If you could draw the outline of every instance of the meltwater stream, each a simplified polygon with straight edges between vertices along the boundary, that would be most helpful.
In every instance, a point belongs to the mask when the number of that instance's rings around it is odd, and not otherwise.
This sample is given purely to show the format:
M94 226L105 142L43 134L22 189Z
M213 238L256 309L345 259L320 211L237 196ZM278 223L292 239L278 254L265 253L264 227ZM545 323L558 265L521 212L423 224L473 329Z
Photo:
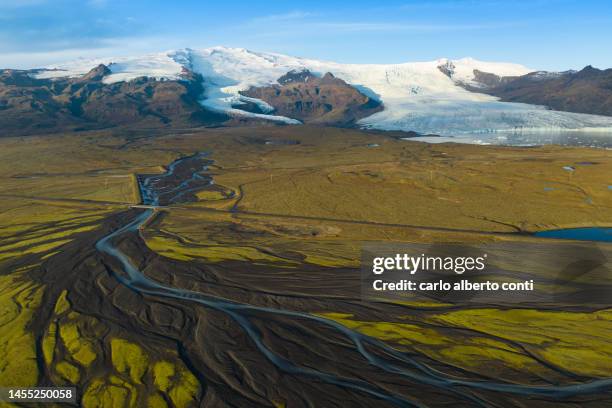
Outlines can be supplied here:
M303 319L327 326L342 334L353 343L357 352L371 365L411 381L443 389L479 406L488 407L492 405L469 392L480 390L554 399L603 392L612 391L612 378L561 386L532 386L501 382L473 381L454 378L420 363L409 356L398 351L381 341L352 330L332 320L306 313L239 303L206 294L163 285L146 277L134 264L127 255L114 244L115 239L124 235L137 233L155 215L155 209L161 202L170 203L179 202L187 193L200 188L203 181L212 182L211 177L199 175L207 167L190 168L190 173L177 180L177 168L187 160L204 157L204 153L175 160L164 174L139 178L139 183L143 204L154 207L144 211L127 224L100 239L96 244L96 249L119 262L122 268L120 273L115 273L116 278L123 284L140 293L192 302L224 313L233 319L245 332L259 351L275 366L283 372L313 378L323 382L359 391L403 407L427 407L422 403L411 401L399 395L394 395L375 385L362 380L355 380L297 365L277 354L265 345L260 334L249 318L249 312L254 312ZM366 345L387 356L389 360L382 358L367 350ZM400 363L409 366L410 370L400 366Z

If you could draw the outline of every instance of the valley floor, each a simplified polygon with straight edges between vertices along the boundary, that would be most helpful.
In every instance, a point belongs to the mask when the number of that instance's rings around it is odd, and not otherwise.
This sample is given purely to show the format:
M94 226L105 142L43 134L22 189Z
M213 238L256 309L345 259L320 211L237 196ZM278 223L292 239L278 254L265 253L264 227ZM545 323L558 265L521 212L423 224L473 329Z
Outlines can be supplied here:
M611 245L536 239L532 232L563 227L612 225L612 157L608 150L551 146L526 148L424 143L398 140L375 132L304 126L203 129L165 134L106 132L0 139L0 329L0 386L75 385L82 406L259 406L282 407L321 406L375 406L600 407L612 403L612 351L608 340L612 333L611 305L588 296L590 288L612 287L612 276L601 268L588 275L561 278L528 256L521 260L516 248L552 254L569 262L580 254L595 253L611 260ZM546 282L549 291L563 290L580 297L581 303L556 301L536 304L460 304L415 294L399 301L361 298L359 263L363 246L371 242L390 243L488 245L505 263L506 272ZM170 200L153 209L131 208L141 202L143 176L164 173L174 160L203 152L208 153L185 172L213 178L214 184L188 189L180 172L166 181L165 189L190 200ZM117 258L97 250L97 242L146 213L150 214L139 228L112 237L113 244L146 279L159 285L134 281Z

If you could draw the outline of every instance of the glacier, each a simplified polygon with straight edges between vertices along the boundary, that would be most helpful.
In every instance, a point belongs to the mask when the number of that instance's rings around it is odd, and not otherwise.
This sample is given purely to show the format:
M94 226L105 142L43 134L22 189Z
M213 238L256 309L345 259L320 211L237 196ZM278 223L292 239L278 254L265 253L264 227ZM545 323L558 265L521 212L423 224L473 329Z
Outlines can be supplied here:
M498 98L464 89L460 83L476 86L474 79L474 69L502 76L515 76L537 71L517 64L479 61L471 58L453 60L443 59L426 62L414 62L395 64L347 64L288 56L280 54L255 52L241 48L213 47L199 50L184 49L140 56L74 61L48 67L35 75L40 78L51 78L82 75L101 63L108 65L112 73L105 78L105 82L127 81L141 76L177 80L188 69L203 76L205 91L201 103L209 109L237 116L249 116L292 124L301 122L286 117L245 112L234 107L245 101L258 103L266 113L270 108L266 103L241 96L239 92L250 87L275 84L278 78L292 70L307 70L320 75L330 72L369 96L382 102L384 110L363 119L358 124L364 128L384 130L402 130L457 138L461 141L483 143L487 140L499 139L498 135L537 132L612 132L612 117L555 111L540 106L517 103L501 102ZM451 67L451 76L441 72L440 66Z

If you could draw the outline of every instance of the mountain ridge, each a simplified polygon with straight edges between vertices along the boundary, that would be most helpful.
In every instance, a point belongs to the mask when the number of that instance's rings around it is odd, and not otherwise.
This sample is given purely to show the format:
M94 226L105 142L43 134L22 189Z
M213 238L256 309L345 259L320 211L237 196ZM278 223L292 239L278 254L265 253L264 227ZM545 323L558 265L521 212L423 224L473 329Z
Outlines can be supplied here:
M499 97L504 101L543 105L555 110L612 116L612 69L600 70L589 65L581 70L552 73L543 71L538 71L521 76L501 77L492 74L479 76L486 78L484 82L480 81L484 86L475 90Z
M144 76L158 81L182 81L186 71L202 76L203 92L198 101L206 111L228 116L238 122L248 121L294 124L302 123L294 118L273 113L274 108L264 101L244 95L250 88L280 85L277 80L292 70L307 70L320 77L329 72L372 100L383 103L384 109L357 119L353 126L382 130L414 131L425 134L453 135L524 131L554 131L590 129L612 129L612 121L610 117L550 110L543 106L506 102L483 91L479 76L490 74L501 77L518 77L534 71L517 64L486 62L468 58L450 60L445 58L433 61L396 64L346 64L293 57L281 54L253 52L242 48L214 47L202 50L184 49L140 56L77 61L48 67L31 74L38 79L57 80L63 77L81 77L102 62L111 70L101 82L108 84L127 82ZM247 105L255 109L238 109Z
M82 130L88 130L118 126L162 127L182 125L189 126L218 123L227 119L221 114L206 111L199 101L199 96L204 91L201 87L202 78L197 74L185 72L181 80L173 81L161 81L144 76L125 82L104 83L104 79L112 72L106 65L100 64L83 76L68 78L45 79L33 78L30 71L0 70L0 126L3 136Z

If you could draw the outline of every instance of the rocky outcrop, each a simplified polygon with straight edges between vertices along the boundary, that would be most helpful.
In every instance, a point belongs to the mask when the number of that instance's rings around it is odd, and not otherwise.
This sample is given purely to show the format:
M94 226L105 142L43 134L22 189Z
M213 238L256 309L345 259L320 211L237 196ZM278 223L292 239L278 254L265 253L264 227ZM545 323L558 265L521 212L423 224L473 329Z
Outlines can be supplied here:
M319 77L307 70L302 71L291 71L279 78L277 84L264 87L254 87L240 93L244 96L261 100L274 108L274 114L297 119L305 123L341 126L352 126L357 120L368 116L383 109L382 104L376 100L365 95L355 88L330 73L326 73L323 77ZM243 110L249 106L241 106Z
M187 71L179 81L160 80L144 77L127 82L105 83L103 79L112 72L106 65L99 65L84 76L73 78L63 78L52 80L33 78L33 71L6 70L0 71L0 135L4 136L102 128L117 126L147 127L195 126L221 122L227 117L205 110L198 101L203 92L202 77Z
M447 62L438 66L438 70L448 77L452 79L453 76L456 68L452 61L447 61Z

